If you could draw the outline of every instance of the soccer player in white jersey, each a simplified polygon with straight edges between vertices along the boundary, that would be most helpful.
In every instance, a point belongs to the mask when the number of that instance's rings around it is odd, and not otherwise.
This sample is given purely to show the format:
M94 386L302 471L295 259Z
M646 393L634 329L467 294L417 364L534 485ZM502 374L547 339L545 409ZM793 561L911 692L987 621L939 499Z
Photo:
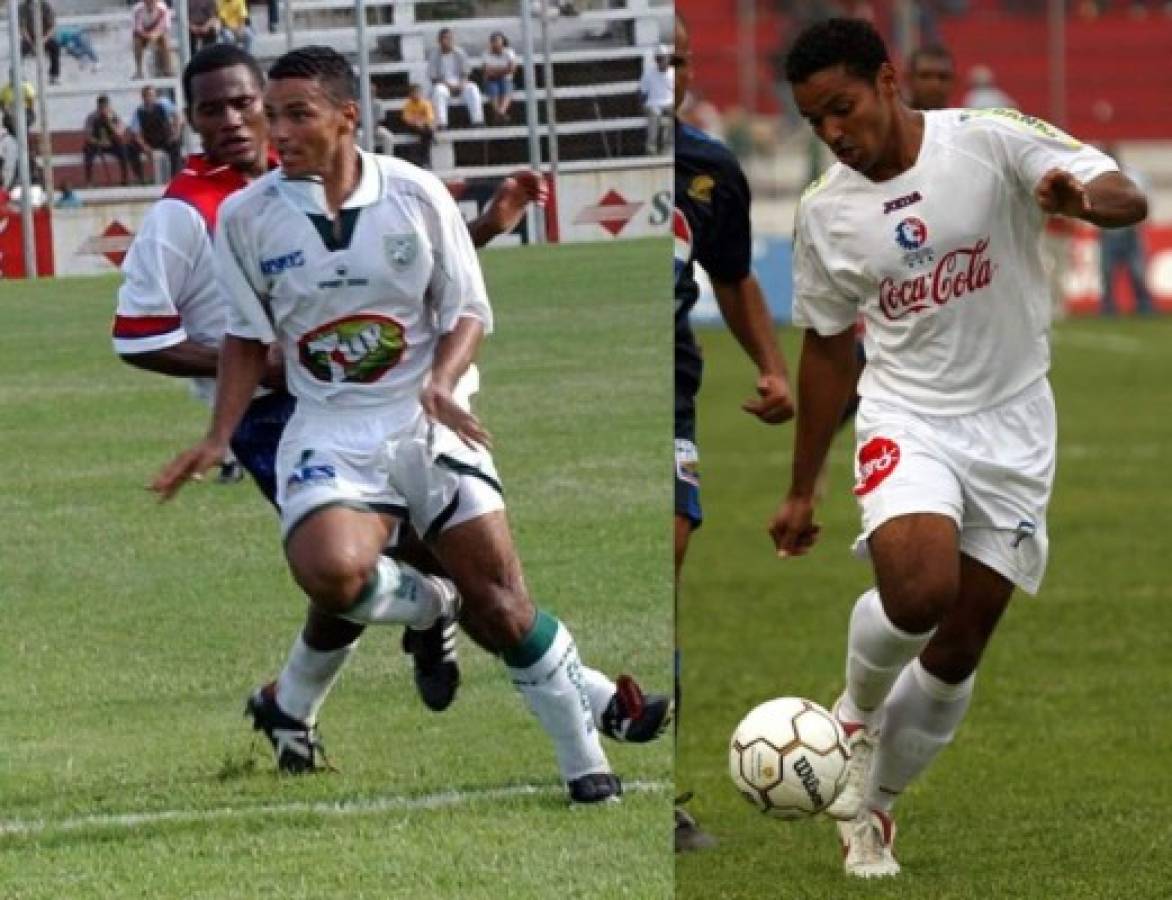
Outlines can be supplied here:
M356 81L345 59L328 47L306 47L284 55L270 70L264 105L282 166L225 201L215 235L219 277L229 310L211 428L204 441L177 457L156 479L152 487L167 499L189 478L211 467L227 442L263 373L269 345L278 343L285 353L287 382L299 403L278 451L277 484L286 551L293 575L318 610L362 624L402 624L420 629L453 612L462 597L461 624L481 645L502 656L516 685L555 744L560 770L574 802L616 799L622 789L599 744L599 729L629 741L635 720L608 729L604 713L616 698L614 683L581 665L570 633L555 618L534 608L526 593L488 446L490 437L478 420L454 395L492 318L472 244L454 202L436 177L400 161L364 153L353 143L358 121ZM425 538L452 580L429 576L379 553L408 522ZM669 716L660 715L656 734Z
M877 586L857 599L849 624L845 691L834 708L854 751L847 786L830 811L839 822L847 873L863 877L894 875L892 803L951 740L968 706L979 659L1016 586L1034 594L1040 585L1047 557L1046 511L1055 468L1055 412L1048 381L1049 298L1037 244L1044 215L1062 214L1105 227L1129 225L1146 216L1146 199L1108 158L1035 118L1006 110L913 111L901 101L896 74L880 36L864 21L831 19L801 33L785 61L798 108L839 161L805 192L798 208L794 254L794 323L806 330L799 369L798 412L791 486L769 528L780 557L799 556L810 550L820 531L814 520L814 483L855 379L854 322L862 315L868 362L859 384L855 493L861 506L862 531L856 547L872 561Z

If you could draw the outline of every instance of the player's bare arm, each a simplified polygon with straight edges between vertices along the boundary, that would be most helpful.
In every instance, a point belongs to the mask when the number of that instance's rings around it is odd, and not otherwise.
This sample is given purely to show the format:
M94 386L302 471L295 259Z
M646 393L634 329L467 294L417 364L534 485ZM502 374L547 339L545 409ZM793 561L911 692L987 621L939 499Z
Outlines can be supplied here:
M777 343L773 323L758 280L751 273L737 283L713 282L715 296L725 322L742 347L757 367L759 375L756 384L757 398L742 403L742 409L769 424L777 424L790 420L794 414L794 404L785 362Z
M174 377L216 377L220 355L218 349L189 340L184 340L176 345L158 350L136 353L123 353L119 356L127 363L141 369ZM266 369L261 381L262 386L269 388L284 388L284 360L279 344L269 346L266 361Z
M465 316L458 319L455 328L441 337L438 342L430 377L420 393L420 402L426 414L433 420L439 422L452 430L467 444L491 447L492 437L474 414L460 406L454 396L455 386L474 360L483 336L483 323L475 317Z
M1146 218L1148 210L1147 199L1134 183L1120 172L1103 173L1085 184L1068 172L1057 168L1046 171L1033 191L1036 201L1043 212L1081 219L1102 228L1124 227L1135 224Z
M517 227L525 213L527 206L532 202L544 207L548 197L548 191L544 178L538 173L528 169L523 169L511 174L498 186L488 206L480 216L467 225L474 245L478 248L483 247L498 235L510 232Z
M779 557L803 555L814 545L821 527L813 522L816 483L845 407L854 390L857 373L854 329L824 338L812 329L806 331L799 364L798 385L799 401L791 484L787 494L768 527Z
M231 437L252 400L256 389L264 376L268 360L268 347L260 342L229 335L225 336L221 352L212 422L203 440L177 456L161 470L151 483L150 488L163 501L171 499L186 482L200 475L224 460Z

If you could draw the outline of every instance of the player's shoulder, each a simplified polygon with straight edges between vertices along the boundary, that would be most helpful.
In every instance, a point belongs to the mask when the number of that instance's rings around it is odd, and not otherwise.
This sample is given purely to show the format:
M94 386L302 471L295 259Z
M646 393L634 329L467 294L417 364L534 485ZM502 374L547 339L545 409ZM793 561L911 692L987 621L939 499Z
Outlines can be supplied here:
M725 144L716 138L689 124L680 122L677 127L676 153L694 164L699 163L711 168L733 170L739 173L741 168L737 158Z
M823 214L836 204L851 181L851 170L841 163L835 162L806 186L799 197L798 209L799 215L814 216Z
M995 134L1023 136L1039 138L1065 145L1071 149L1079 149L1082 145L1080 141L1044 120L1038 117L1010 108L958 108L925 113L936 118L944 135L950 135L961 142L970 137L979 140Z
M419 167L397 157L378 154L364 154L364 158L372 160L379 168L384 195L414 195L434 206L451 202L451 195L443 181L432 172Z
M281 176L280 169L274 169L234 192L224 199L219 209L218 221L221 223L243 221L260 221L263 215L279 198L279 183Z

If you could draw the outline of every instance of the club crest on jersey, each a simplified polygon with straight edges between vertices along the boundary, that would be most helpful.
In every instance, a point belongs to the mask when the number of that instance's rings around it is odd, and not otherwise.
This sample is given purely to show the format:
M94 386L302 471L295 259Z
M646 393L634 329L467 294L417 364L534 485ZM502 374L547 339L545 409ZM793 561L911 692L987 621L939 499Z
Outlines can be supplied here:
M353 383L368 384L377 381L399 362L406 348L403 324L391 318L369 314L361 314L343 318L324 324L302 336L298 343L300 362L316 380L329 383Z
M715 186L715 180L712 176L705 174L701 174L693 177L687 189L688 196L699 203L706 204L711 203L713 190Z
M903 261L910 268L934 261L934 252L932 247L926 246L928 231L924 222L916 217L907 217L899 222L895 229L895 236L897 244L904 250Z
M402 235L383 235L384 250L389 263L397 270L404 270L414 264L418 251L418 240L416 235L412 234Z

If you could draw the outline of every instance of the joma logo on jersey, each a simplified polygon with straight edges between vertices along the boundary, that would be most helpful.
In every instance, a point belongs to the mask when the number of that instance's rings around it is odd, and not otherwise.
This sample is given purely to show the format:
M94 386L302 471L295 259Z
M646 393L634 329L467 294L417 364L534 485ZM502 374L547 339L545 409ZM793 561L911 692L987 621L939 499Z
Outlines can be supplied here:
M347 317L327 323L302 336L298 343L300 363L318 380L329 383L345 382L367 384L377 381L399 362L406 347L403 324L387 317L366 314Z
M917 191L884 203L883 213L886 214L903 209L922 200L921 194Z
M304 251L296 250L278 257L261 260L261 271L266 276L273 276L287 269L302 267L305 263Z

